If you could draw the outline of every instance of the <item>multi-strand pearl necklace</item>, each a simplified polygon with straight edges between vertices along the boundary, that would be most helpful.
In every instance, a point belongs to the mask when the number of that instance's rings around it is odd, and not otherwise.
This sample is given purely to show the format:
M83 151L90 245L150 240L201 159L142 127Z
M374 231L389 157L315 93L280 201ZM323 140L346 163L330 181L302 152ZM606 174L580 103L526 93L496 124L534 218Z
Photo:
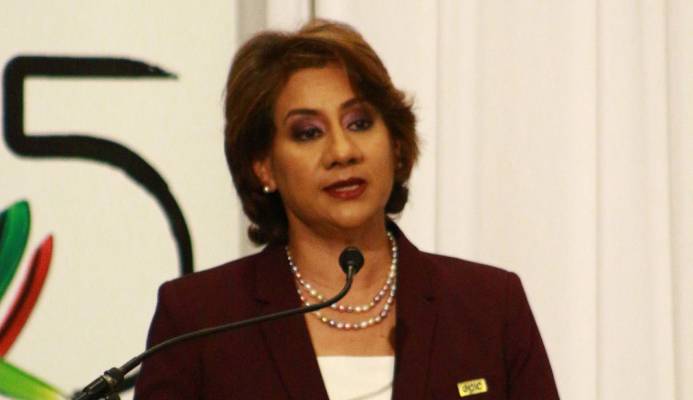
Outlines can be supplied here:
M357 322L347 322L327 317L317 310L313 313L319 320L331 328L353 330L364 329L379 323L386 318L394 302L396 291L396 284L398 257L398 248L395 239L391 233L387 231L387 235L391 245L391 254L392 260L390 270L386 281L382 287L373 297L369 303L355 306L336 303L330 306L332 309L341 313L365 313L371 310L382 301L384 300L383 308L374 316ZM307 306L313 304L305 298L304 293L320 302L325 301L325 296L319 292L309 283L303 278L297 266L293 261L288 246L285 249L288 261L292 272L299 287L297 291L302 302Z

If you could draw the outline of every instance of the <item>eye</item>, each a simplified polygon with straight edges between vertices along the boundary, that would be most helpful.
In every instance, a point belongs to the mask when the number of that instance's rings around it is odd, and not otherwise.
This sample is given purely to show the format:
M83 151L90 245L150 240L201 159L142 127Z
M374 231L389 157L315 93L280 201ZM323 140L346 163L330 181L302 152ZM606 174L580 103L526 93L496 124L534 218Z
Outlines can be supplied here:
M295 128L292 132L292 136L295 140L300 141L309 141L317 138L322 135L322 131L320 128L313 126L303 127Z
M373 122L370 118L366 117L362 117L353 120L348 123L347 126L348 129L354 131L363 131L367 130L372 126Z
M374 122L373 114L366 104L361 103L352 108L343 116L342 123L349 130L355 132L367 131L373 126Z

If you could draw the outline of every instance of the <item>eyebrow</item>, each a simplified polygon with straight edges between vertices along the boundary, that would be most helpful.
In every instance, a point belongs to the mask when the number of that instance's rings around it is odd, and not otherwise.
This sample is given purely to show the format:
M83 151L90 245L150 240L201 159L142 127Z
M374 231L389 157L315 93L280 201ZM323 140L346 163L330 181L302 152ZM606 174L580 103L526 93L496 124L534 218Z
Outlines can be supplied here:
M284 122L290 117L294 115L317 115L319 114L317 110L308 108L296 108L298 109L293 109L288 112L287 113L284 119ZM339 109L342 110L346 109L356 104L364 103L363 98L355 97L351 99L346 101L340 105Z

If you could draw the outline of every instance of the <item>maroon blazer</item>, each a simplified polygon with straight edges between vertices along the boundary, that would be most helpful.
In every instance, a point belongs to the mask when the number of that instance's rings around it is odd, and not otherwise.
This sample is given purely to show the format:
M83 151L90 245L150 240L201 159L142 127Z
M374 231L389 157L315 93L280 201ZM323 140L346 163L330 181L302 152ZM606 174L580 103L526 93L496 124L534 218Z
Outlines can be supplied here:
M517 275L503 270L453 258L421 252L398 231L399 259L395 346L395 373L392 399L459 399L458 383L484 379L488 391L463 397L471 400L494 399L559 399L552 372L537 326ZM296 316L198 340L164 351L144 362L136 387L135 399L263 399L328 400L304 318ZM296 307L300 304L283 248L279 246L269 246L257 254L165 283L160 289L157 308L149 333L148 346L189 331Z

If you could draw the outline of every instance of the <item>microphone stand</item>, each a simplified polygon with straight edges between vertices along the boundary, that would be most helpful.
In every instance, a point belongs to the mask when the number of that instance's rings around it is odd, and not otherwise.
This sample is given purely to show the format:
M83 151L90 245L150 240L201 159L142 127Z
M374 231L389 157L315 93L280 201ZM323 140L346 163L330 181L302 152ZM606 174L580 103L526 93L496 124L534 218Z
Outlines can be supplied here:
M344 297L351 288L354 275L358 272L360 265L349 264L346 270L346 283L339 293L324 302L282 311L249 319L203 329L178 336L172 338L153 346L124 364L119 368L114 367L106 371L99 377L86 386L83 390L74 396L72 400L94 400L104 398L108 400L120 400L117 390L127 374L137 366L145 359L155 353L178 343L205 336L215 334L220 332L242 328L251 325L314 311L330 306Z

